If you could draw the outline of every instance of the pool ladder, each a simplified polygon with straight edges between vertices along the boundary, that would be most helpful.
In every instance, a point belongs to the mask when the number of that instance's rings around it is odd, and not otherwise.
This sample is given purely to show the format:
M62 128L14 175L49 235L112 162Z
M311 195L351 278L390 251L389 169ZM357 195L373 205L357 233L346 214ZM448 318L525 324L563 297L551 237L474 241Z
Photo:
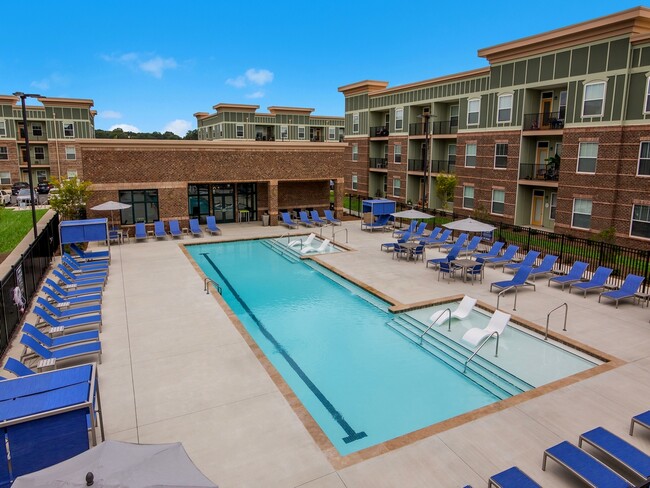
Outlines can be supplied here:
M428 332L435 324L436 320L430 324L424 332L420 335L419 340L419 344L422 345L423 338ZM451 329L451 319L452 317L450 308L446 308L443 312L443 314L439 317L442 317L447 311L448 313L448 331L452 330Z
M564 331L568 330L566 328L568 313L568 306L567 302L565 302L553 309L547 314L546 325L544 340L548 340L549 324L550 315L555 311L563 307L565 308L564 321L564 325L562 330Z
M222 295L222 289L220 285L215 281L209 278L204 278L204 290L206 294L209 294L209 285L212 284L219 294Z
M497 296L497 301L496 308L498 311L499 307L500 297L506 293L508 291L514 288L515 292L515 296L513 308L513 311L516 311L516 309L518 289L516 286L511 286L504 289L500 292L499 292Z
M496 342L495 357L498 357L499 340L500 336L499 331L493 331L480 345L469 358L465 361L464 366L463 373L465 373L467 368L468 363L473 359L484 345L496 334L497 341Z

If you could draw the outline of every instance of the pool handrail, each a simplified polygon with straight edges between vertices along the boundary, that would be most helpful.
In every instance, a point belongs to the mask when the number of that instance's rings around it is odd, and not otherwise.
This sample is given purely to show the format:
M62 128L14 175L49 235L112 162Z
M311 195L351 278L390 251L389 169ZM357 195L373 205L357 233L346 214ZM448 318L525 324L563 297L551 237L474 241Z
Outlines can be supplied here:
M348 229L346 228L339 229L335 231L334 230L334 226L332 226L333 231L332 236L332 242L335 242L335 235L340 232L345 230L346 240L345 242L347 243L349 242L348 237Z
M497 296L497 303L496 308L498 311L499 307L500 296L504 295L505 293L506 292L513 288L515 289L515 298L514 302L513 311L516 311L517 295L518 294L517 289L519 288L513 285L511 286L506 288L500 291Z
M428 327L420 336L420 344L422 344L423 336L426 335L429 330L435 325L436 321L433 321ZM446 308L442 313L443 315L446 311L447 312L449 313L448 324L448 331L450 331L451 325L451 320L452 316L451 315L452 313L450 308Z
M482 347L496 334L496 339L497 337L495 352L495 357L498 357L499 340L500 336L499 332L495 330L487 337L483 341L477 348L469 358L465 361L464 366L463 373L467 372L466 371L467 365L477 354Z
M551 314L562 307L565 307L564 325L563 330L564 331L568 330L566 328L568 313L568 306L567 302L565 302L551 310L547 315L546 324L546 328L545 333L544 340L548 340L549 323L549 319Z
M206 294L209 294L209 284L211 283L216 290L219 294L220 295L222 295L222 289L220 285L215 281L211 279L206 277L205 279L204 277L204 290Z

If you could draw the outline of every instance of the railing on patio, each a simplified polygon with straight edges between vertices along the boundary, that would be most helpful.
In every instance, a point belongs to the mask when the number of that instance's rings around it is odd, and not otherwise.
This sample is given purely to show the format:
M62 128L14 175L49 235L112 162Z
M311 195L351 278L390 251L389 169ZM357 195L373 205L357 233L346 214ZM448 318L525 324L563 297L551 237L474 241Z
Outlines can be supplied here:
M454 118L446 121L430 121L428 133L431 135L454 134L458 132L458 118ZM425 135L427 134L425 122L417 122L409 124L409 135Z
M542 165L534 163L520 163L520 172L519 179L524 180L534 180L557 181L559 180L559 168L557 169L551 165L543 164Z
M421 159L408 159L408 171L420 171L420 172L424 171L424 161Z
M523 131L535 130L552 130L563 129L564 125L564 114L559 112L545 112L547 113L524 114Z
M369 164L370 164L369 168L380 169L387 169L388 165L388 160L385 158L370 158Z
M370 127L370 131L369 136L372 137L388 137L389 135L389 130L388 125L384 125L386 126L382 126Z
M451 174L455 172L455 161L443 160L431 160L431 173L449 173Z

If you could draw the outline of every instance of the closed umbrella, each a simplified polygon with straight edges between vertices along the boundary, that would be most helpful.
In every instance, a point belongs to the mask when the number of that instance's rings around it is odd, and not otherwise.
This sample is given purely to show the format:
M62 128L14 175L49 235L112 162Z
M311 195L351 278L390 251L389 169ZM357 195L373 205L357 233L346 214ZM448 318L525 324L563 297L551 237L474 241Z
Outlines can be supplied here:
M465 219L459 220L443 224L447 229L455 230L463 232L481 233L482 232L491 232L497 228L493 226L470 218Z
M111 226L113 226L113 211L126 209L131 207L132 205L119 202L112 201L108 201L91 208L91 210L104 211L110 211L111 215Z

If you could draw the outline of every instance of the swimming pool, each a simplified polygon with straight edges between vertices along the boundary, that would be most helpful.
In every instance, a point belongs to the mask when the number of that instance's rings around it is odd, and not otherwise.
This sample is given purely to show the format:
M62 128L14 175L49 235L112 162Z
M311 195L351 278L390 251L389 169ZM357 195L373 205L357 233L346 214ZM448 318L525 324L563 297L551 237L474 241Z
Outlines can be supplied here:
M457 366L407 338L408 334L397 330L420 322L419 315L429 313L425 310L396 315L389 312L387 303L311 261L302 261L275 250L270 240L246 241L187 246L188 251L208 277L221 284L225 300L272 363L340 453L346 455L484 406L532 387L526 380L504 373L498 364L490 373L475 373L493 352L486 351L466 376ZM508 357L510 348L517 349L512 341L517 334L504 334L500 348L500 358ZM578 363L565 376L596 365L579 356ZM462 325L451 328L459 334Z

